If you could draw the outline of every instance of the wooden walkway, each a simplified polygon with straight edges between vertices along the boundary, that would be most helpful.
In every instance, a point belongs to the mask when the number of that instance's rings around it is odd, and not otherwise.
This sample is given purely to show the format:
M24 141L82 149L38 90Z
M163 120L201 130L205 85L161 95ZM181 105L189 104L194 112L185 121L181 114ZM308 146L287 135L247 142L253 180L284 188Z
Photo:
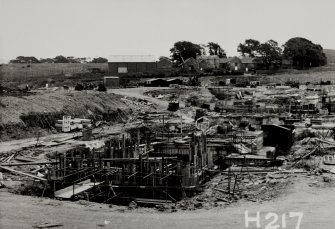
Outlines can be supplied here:
M99 182L97 183L91 182L88 180L81 182L67 187L63 189L59 190L55 192L55 197L58 198L67 199L71 199L72 197L81 193L89 190L98 185L102 184L104 182Z

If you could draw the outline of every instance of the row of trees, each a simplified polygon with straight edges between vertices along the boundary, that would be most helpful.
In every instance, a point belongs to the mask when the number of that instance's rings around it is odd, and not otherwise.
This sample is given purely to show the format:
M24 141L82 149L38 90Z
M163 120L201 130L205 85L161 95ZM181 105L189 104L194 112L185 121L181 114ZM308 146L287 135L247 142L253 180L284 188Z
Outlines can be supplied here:
M53 58L45 58L37 59L36 57L30 56L19 56L15 58L17 59L10 60L10 63L22 63L26 64L35 63L107 63L107 59L102 57L94 58L91 60L87 58L76 58L72 56L67 57L60 55Z
M238 45L237 50L242 56L248 56L253 58L256 63L262 64L268 67L271 65L280 65L284 59L291 61L293 65L302 68L308 67L323 66L328 62L325 54L324 54L322 46L314 43L304 38L297 37L289 39L281 48L278 44L278 42L271 40L262 43L254 39L248 39ZM209 42L207 45L195 44L189 41L179 41L174 44L174 46L170 49L172 61L176 64L182 63L187 59L192 57L195 58L199 55L205 55L208 50L208 55L216 55L222 58L226 58L226 52L222 49L220 45L214 42Z
M171 55L171 60L177 64L183 63L186 59L193 57L194 58L199 55L206 55L207 51L210 55L216 55L220 57L221 58L227 58L225 50L221 48L221 46L217 43L213 42L209 42L206 44L195 44L189 41L179 41L174 44L174 46L170 49Z
M268 67L272 64L276 65L280 64L283 58L282 53L282 49L279 47L277 42L273 40L270 40L266 42L262 43L256 40L252 39L247 39L244 43L240 43L238 46L237 51L241 53L242 56L248 56L254 58L254 62L261 64L263 64Z
M324 54L322 46L314 43L304 38L297 37L289 39L281 48L278 44L278 42L271 40L261 43L254 39L248 39L238 45L237 50L242 56L248 56L254 58L254 62L264 65L268 67L271 65L280 65L283 59L291 61L293 65L302 68L308 67L323 66L328 62L325 54ZM213 42L209 42L206 44L195 44L189 41L177 41L170 50L171 54L171 60L177 65L181 64L187 59L192 57L195 58L199 55L216 55L221 58L226 58L227 56L225 50L217 43ZM91 60L87 58L76 58L72 56L68 57L60 55L53 58L38 59L34 57L24 56L19 56L15 59L10 61L10 63L106 63L108 59L101 57L95 58Z

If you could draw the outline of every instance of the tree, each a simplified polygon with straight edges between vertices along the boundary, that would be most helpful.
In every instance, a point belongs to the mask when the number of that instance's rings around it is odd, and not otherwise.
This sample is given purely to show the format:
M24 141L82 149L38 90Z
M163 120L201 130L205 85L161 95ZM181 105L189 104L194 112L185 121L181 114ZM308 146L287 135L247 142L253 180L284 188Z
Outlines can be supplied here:
M288 40L284 45L284 57L288 59L292 60L294 66L297 66L302 68L309 67L322 66L326 64L327 62L327 58L325 54L321 45L314 44L313 42L304 38L299 37L295 37Z
M76 58L73 56L70 56L66 57L66 58L68 62L66 63L80 63L80 61L81 63L80 58Z
M69 63L69 60L65 57L61 55L57 56L54 58L54 63Z
M201 55L202 53L203 48L199 45L188 41L179 41L174 44L174 46L170 49L171 55L171 60L177 64L183 63L186 59L191 58L191 57L196 58L197 55Z
M208 42L207 47L209 50L209 54L212 55L216 55L220 57L221 58L225 58L227 57L225 52L221 47L219 44L212 42Z
M207 45L205 44L199 44L199 45L201 48L200 52L201 50L201 55L206 55L206 53Z
M252 39L248 39L246 40L245 40L244 44L241 44L241 42L238 46L237 51L241 53L242 56L245 56L246 54L251 57L255 57L257 53L258 49L260 45L260 42L256 40Z
M99 58L95 58L90 62L93 63L106 63L109 61L107 59L102 57L97 57Z
M254 62L266 66L267 70L272 64L276 65L281 63L282 57L282 49L279 47L277 42L273 40L270 40L264 43L260 43L259 41L252 39L247 39L244 44L239 44L237 51L240 52L242 56L246 56L247 55L250 57L254 58Z
M269 68L271 64L277 65L281 63L282 59L282 49L279 47L277 42L273 40L270 40L266 42L259 45L257 49L257 54L254 61L257 63L259 63L263 64L268 68Z
M17 57L15 58L17 59L10 60L9 64L10 63L22 63L26 64L33 63L39 63L39 60L36 58L32 56L19 56Z
M40 58L39 62L42 63L54 63L54 59L50 58Z

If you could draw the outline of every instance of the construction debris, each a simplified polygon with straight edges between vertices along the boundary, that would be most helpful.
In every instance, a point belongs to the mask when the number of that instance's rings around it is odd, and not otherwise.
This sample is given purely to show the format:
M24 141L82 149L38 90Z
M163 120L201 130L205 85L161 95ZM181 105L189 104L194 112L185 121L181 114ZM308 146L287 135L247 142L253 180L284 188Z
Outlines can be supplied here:
M41 223L43 224L39 224L33 227L36 228L42 229L45 228L49 228L62 227L63 225L64 224L56 223Z
M259 80L254 79L247 88L235 87L231 80L229 86L204 88L171 88L167 90L146 92L146 94L161 102L166 102L166 106L160 111L142 112L141 106L152 104L150 99L124 97L120 99L126 104L136 108L136 113L116 131L106 131L111 125L105 119L93 121L97 124L92 126L92 119L82 119L65 116L56 122L56 127L64 132L82 130L75 134L67 133L48 140L38 137L36 142L26 145L25 151L10 152L0 157L0 167L6 180L15 177L29 177L36 181L48 183L50 196L60 199L90 201L126 205L131 210L144 206L154 207L159 211L167 211L207 209L217 206L225 206L241 199L256 202L268 200L278 195L294 176L304 174L322 176L325 183L332 182L332 178L326 175L333 173L335 162L333 151L335 147L333 117L328 115L316 115L319 97L312 93L295 88L285 87L260 86Z
M58 129L62 130L62 132L69 132L75 130L81 130L85 128L89 128L92 126L91 121L90 119L82 119L76 118L72 119L71 116L63 116L63 119L61 120L57 120L55 126Z
M17 171L13 169L3 166L0 165L0 168L11 172L14 173L25 176L31 177L38 180L43 181L47 181L47 179L37 176L26 173L19 171Z

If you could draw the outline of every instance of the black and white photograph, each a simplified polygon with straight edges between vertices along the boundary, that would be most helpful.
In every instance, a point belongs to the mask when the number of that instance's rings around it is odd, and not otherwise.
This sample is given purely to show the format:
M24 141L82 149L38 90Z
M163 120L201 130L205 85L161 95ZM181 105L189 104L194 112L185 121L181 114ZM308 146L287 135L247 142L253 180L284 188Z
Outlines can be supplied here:
M137 229L335 229L335 0L71 0L0 0L0 229L90 229L94 228Z

